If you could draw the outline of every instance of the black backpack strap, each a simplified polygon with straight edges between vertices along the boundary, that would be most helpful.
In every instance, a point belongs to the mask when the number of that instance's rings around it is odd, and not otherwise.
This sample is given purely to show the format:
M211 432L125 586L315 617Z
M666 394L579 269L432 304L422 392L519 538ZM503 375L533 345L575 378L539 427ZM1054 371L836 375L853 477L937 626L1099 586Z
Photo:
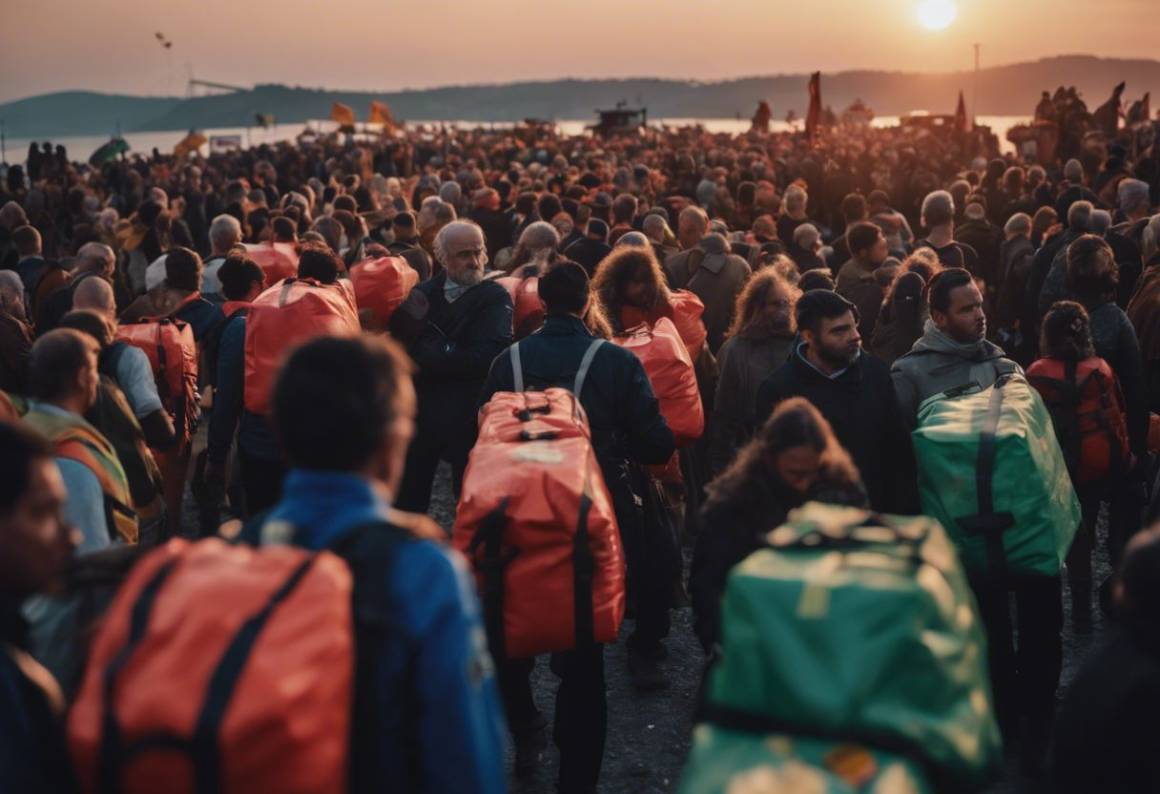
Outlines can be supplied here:
M1006 381L1002 379L994 384L983 428L980 434L976 465L976 483L978 511L975 515L958 518L957 522L966 533L983 535L985 541L988 578L998 586L1006 588L1007 568L1005 552L1003 545L1003 533L1014 524L1014 516L1009 512L995 513L993 498L993 478L996 453L996 437L1002 412L1003 386Z
M507 660L504 624L504 601L505 597L504 578L506 567L518 553L518 549L512 549L505 555L503 548L503 537L507 522L506 513L510 497L504 497L496 508L483 519L471 540L468 553L474 569L482 576L482 604L486 634L492 656L498 661Z
M347 563L353 579L352 609L355 654L354 685L351 721L348 792L369 792L378 790L381 785L377 768L380 735L381 713L376 677L380 675L382 651L390 641L408 642L408 636L390 612L391 595L388 575L398 549L413 538L410 533L385 521L356 526L328 548ZM412 683L417 676L418 650L408 647L403 709L405 746L404 751L412 786L420 780L420 751L417 734L418 704Z

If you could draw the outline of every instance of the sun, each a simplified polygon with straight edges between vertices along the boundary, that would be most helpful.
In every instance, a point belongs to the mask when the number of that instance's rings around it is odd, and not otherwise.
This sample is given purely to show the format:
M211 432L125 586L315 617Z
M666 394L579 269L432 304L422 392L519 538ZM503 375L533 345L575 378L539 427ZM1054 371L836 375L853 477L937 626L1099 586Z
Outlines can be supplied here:
M945 29L954 21L957 15L957 9L954 0L923 0L918 4L917 11L918 20L921 25L929 30L935 31Z

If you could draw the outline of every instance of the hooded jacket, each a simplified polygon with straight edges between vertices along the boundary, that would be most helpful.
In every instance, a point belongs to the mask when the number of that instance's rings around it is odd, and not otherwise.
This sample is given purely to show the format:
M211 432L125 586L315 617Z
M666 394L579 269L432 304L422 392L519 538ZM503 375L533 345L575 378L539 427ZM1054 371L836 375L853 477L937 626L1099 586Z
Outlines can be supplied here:
M922 402L932 396L953 388L973 383L980 388L989 388L1001 375L1023 372L1017 363L1007 358L1001 348L985 339L969 343L959 343L939 329L931 319L924 325L924 334L914 345L910 352L895 361L890 371L900 413L907 426L912 429L917 425L918 409Z

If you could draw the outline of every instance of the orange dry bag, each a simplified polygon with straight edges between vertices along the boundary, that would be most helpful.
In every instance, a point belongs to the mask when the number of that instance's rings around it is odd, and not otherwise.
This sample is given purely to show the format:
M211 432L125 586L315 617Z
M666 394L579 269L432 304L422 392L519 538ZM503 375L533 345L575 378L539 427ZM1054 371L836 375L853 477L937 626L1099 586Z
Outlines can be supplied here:
M517 341L538 330L543 324L545 313L538 292L538 276L533 276L521 279L513 276L506 276L495 280L508 290L513 304L513 338Z
M293 245L288 243L276 242L246 244L247 256L260 266L266 276L266 283L271 285L286 278L295 278L297 274L299 257Z
M171 417L181 449L190 441L198 418L198 352L191 326L186 322L172 318L144 318L136 322L120 324L115 338L144 351L149 361L163 406Z
M621 328L632 328L642 323L652 326L662 318L671 319L692 360L696 360L701 353L707 338L707 331L702 320L704 305L697 295L687 290L674 290L669 292L668 303L659 302L649 313L632 306L626 306L621 309Z
M651 329L645 324L629 330L626 335L613 339L616 343L634 353L641 361L659 402L660 411L673 433L676 445L681 446L697 441L704 432L704 412L695 372L689 353L671 320L662 316Z
M374 259L368 259L353 265L350 271L350 279L353 285L357 307L361 310L369 310L378 326L385 327L394 311L400 306L419 281L418 273L401 257L390 256Z
M337 792L346 790L355 668L351 572L344 560L329 552L313 553L287 546L256 549L211 538L194 544L175 539L140 559L117 594L95 638L77 700L68 717L69 746L76 771L85 792L194 794L198 792Z
M325 285L313 279L286 279L263 292L250 305L246 318L244 353L244 402L246 410L258 414L268 414L275 377L285 355L295 345L323 335L346 336L358 335L361 331L352 291L348 281Z
M511 346L516 392L497 392L480 412L479 435L465 473L452 542L470 559L480 589L490 647L497 659L514 659L615 641L625 608L624 561L613 505L591 443L587 420L576 396L565 389L550 388L543 392L524 392L517 345ZM588 366L602 340L596 340L585 356L574 386L579 395Z

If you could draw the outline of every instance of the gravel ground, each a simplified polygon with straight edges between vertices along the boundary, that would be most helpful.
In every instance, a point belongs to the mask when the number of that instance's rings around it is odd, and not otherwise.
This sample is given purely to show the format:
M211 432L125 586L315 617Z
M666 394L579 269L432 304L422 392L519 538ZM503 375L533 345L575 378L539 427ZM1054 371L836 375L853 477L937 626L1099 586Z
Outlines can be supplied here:
M693 705L704 657L692 630L691 610L687 607L674 610L671 635L666 642L669 654L664 666L670 677L670 688L656 693L639 694L629 685L623 639L631 634L631 621L625 621L621 641L605 649L609 712L608 735L599 790L602 794L660 794L675 792L690 744ZM1065 622L1063 640L1064 660L1060 696L1103 633L1104 621L1097 608L1094 612L1094 630L1087 636L1073 633L1070 618L1070 592L1064 579ZM430 514L447 529L453 521L455 504L450 487L449 469L444 465L438 472ZM533 676L533 689L537 705L551 725L556 681L543 657L539 659ZM518 794L553 793L558 761L554 751L548 751L548 763L529 780L512 779L512 791ZM1030 794L1032 788L1011 764L1004 777L985 794ZM1103 540L1106 533L1105 516L1101 516L1098 545L1093 560L1095 582L1101 581L1110 572Z

